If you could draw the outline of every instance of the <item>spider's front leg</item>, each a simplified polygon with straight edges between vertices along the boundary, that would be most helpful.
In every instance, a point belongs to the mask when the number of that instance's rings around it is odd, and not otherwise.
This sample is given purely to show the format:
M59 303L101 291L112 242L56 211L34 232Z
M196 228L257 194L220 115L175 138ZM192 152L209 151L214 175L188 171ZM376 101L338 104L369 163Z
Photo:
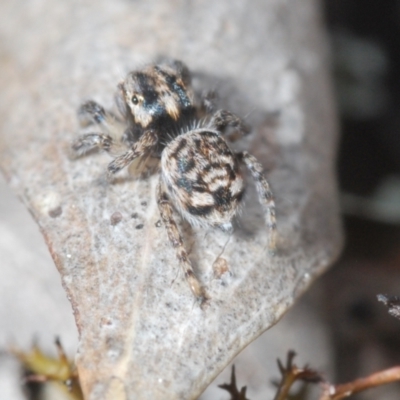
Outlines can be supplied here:
M183 244L182 239L175 221L173 217L173 209L166 192L163 188L163 184L160 178L157 188L157 201L161 217L166 228L168 237L171 244L176 249L176 254L182 268L186 280L193 294L202 307L208 302L208 297L204 289L197 278L194 272L186 250Z
M90 133L83 135L73 142L71 147L74 154L76 157L82 156L92 151L97 150L103 150L109 152L112 146L113 142L112 138L108 135L100 133Z
M104 109L100 104L92 100L89 100L81 105L78 110L77 115L78 113L78 118L82 126L85 126L93 124L102 125L107 125L107 119L111 117L111 114Z
M130 150L120 156L116 157L108 166L108 172L113 175L129 165L135 158L142 156L149 153L158 143L158 136L155 130L147 130L133 146Z
M259 198L264 210L266 223L269 229L269 245L270 251L274 253L276 249L277 231L276 225L275 206L273 195L268 182L263 174L263 168L260 162L253 156L245 151L236 154L239 160L243 162L250 171L252 176L255 181Z
M82 104L78 110L78 117L82 126L93 125L97 125L104 131L108 133L89 133L81 136L72 143L72 150L76 156L81 156L95 150L103 150L109 152L114 143L112 136L109 135L110 131L110 121L115 119L115 116L108 112L99 104L93 101L87 101L86 103Z

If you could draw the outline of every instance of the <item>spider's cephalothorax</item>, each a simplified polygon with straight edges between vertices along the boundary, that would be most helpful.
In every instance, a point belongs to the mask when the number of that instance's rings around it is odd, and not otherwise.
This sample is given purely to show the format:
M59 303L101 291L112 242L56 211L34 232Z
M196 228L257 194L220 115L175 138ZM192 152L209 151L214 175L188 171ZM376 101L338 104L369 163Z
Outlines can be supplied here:
M205 291L194 273L173 215L173 207L193 225L217 227L231 231L233 219L238 212L242 203L244 191L244 183L239 165L244 162L254 178L269 230L269 246L274 251L276 242L275 206L269 185L263 174L262 167L255 157L246 152L236 153L231 150L223 136L228 126L243 134L247 132L239 117L225 110L212 111L213 107L208 96L198 100L192 89L190 72L181 61L170 61L159 64L153 64L139 70L131 72L119 86L116 101L123 118L122 120L91 100L80 107L79 114L82 122L98 125L102 133L89 133L82 136L73 143L72 149L78 156L96 149L102 149L113 154L120 152L123 147L125 152L117 156L108 166L109 173L114 174L129 165L135 158L151 156L161 157L161 175L157 190L157 199L162 220L165 224L170 242L175 249L189 286L200 303L204 304L208 298ZM117 125L125 130L117 136Z
M196 117L196 109L194 105L194 94L191 87L189 71L183 63L175 61L158 65L150 65L140 70L129 73L125 80L118 86L117 103L121 112L130 123L130 132L128 133L133 141L137 141L144 132L149 131L156 132L158 144L152 153L160 154L164 145L173 135L177 135L184 127L189 125Z

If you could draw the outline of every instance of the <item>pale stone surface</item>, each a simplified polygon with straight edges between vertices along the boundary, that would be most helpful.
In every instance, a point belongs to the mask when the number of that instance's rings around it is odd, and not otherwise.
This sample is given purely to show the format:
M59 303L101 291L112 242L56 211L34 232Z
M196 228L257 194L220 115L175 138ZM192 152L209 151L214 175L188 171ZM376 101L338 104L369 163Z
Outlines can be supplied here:
M240 353L232 362L235 366L238 389L247 386L246 396L251 400L260 400L273 399L277 389L272 382L280 381L280 375L277 364L278 357L284 364L286 360L286 355L289 350L293 350L298 354L294 360L295 364L300 367L307 365L317 370L330 380L334 380L333 371L334 358L329 329L326 325L322 309L321 294L322 287L317 283L282 319L279 323L263 334ZM218 385L230 382L231 366L230 364L206 390L198 400L225 400L229 398L228 392L219 389ZM308 400L319 398L320 390L318 385L310 385Z
M0 4L0 27L2 72L0 102L0 165L14 190L19 194L40 226L72 304L80 335L77 362L85 393L89 399L150 398L154 399L195 398L230 360L246 345L278 320L308 286L337 256L341 241L333 167L335 143L335 124L327 73L323 35L315 2L310 0L297 3L282 0L256 1L249 5L240 1L201 2L145 1L54 2L37 0L27 3L19 1ZM78 129L75 112L82 100L93 98L110 107L115 85L126 72L160 54L183 59L198 75L199 86L218 86L223 106L247 117L254 130L245 145L263 162L276 197L279 238L277 255L273 257L266 252L267 235L256 199L250 194L238 229L231 239L224 253L232 274L223 280L213 280L211 265L227 241L226 235L218 231L184 230L188 247L194 243L191 258L212 299L210 306L204 312L195 306L187 285L177 273L177 263L163 227L157 227L158 215L154 193L157 177L111 185L104 178L107 155L72 161L67 158L68 148ZM116 226L109 220L117 211L124 217Z
M17 361L4 353L11 342L28 351L35 337L38 341L40 347L49 354L55 354L54 339L55 335L59 335L68 354L72 357L77 347L78 335L72 315L72 310L61 284L60 278L37 226L22 203L18 200L0 175L0 257L2 261L0 275L0 399L24 400L20 385L20 372ZM316 368L327 376L332 377L332 356L329 334L326 330L320 308L322 303L318 284L289 311L280 322L253 342L232 361L236 367L238 386L248 386L248 397L252 400L262 400L272 398L275 390L270 381L279 377L276 358L284 359L288 349L297 350L298 356L294 361L300 366L307 364ZM205 391L199 400L222 400L227 398L228 394L216 386L230 381L231 365L228 366Z
M38 228L26 209L12 192L1 176L0 181L0 257L1 261L0 294L0 349L4 350L12 343L22 348L29 348L35 336L40 345L54 353L54 339L57 334L63 339L64 345L69 352L75 351L77 343L77 333L71 311L71 307L65 295L61 290L61 280Z
M11 345L27 351L35 339L42 349L50 354L55 355L54 338L59 335L68 354L72 356L77 349L78 335L72 313L71 306L61 285L61 280L38 228L28 211L12 192L2 176L0 176L0 257L1 261L0 276L0 400L20 400L24 399L20 386L21 380L19 363L8 352Z

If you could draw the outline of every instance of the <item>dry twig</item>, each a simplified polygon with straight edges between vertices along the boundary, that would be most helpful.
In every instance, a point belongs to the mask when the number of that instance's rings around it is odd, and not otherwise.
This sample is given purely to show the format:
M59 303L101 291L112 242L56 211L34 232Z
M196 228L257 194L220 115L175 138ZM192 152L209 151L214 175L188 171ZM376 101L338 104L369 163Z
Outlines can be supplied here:
M321 375L317 372L311 369L306 366L302 368L298 368L293 362L293 360L296 354L294 351L289 351L287 356L286 367L284 367L279 359L277 360L278 366L282 376L281 381L278 387L278 391L275 396L273 400L286 400L289 396L290 389L295 381L300 380L309 383L317 383L322 381Z
M326 385L320 400L340 400L362 391L375 387L394 382L400 380L400 366L396 366L370 375L366 377L357 379L351 382L343 384L333 385Z
M83 400L83 395L81 389L77 371L73 361L69 360L66 355L59 338L56 338L55 343L57 351L57 357L55 358L44 354L37 344L35 343L29 352L24 352L15 347L11 347L10 352L18 358L25 372L24 383L28 384L33 383L51 384L56 387L58 392L66 398L73 400Z
M227 391L231 394L231 399L229 400L250 400L246 398L246 386L242 387L240 391L239 393L239 391L236 384L235 367L236 366L232 365L231 380L232 381L228 384L224 384L217 386Z

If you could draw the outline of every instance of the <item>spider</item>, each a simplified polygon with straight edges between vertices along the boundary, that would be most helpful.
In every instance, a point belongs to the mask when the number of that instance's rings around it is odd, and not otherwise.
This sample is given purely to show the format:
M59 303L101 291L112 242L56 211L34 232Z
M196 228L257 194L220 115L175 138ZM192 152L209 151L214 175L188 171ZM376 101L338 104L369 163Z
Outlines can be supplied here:
M232 230L232 222L242 205L245 186L240 167L243 163L249 170L255 182L260 201L264 210L265 220L269 230L269 248L275 250L276 232L275 205L270 187L264 175L262 166L255 157L245 151L236 153L231 150L224 137L229 128L234 129L242 135L248 133L247 128L235 114L225 110L214 110L213 95L197 96L192 88L190 72L183 62L175 60L169 60L156 64L151 64L129 73L124 81L119 84L116 96L116 102L123 119L119 118L94 101L88 101L79 108L78 115L82 123L97 125L100 132L82 135L72 145L73 152L78 156L97 150L103 150L117 156L108 166L108 172L111 176L126 167L137 158L159 157L160 161L160 176L156 196L161 219L165 226L170 243L175 250L186 280L193 294L202 306L210 299L194 272L174 217L174 209L193 226L216 227L228 232ZM118 137L116 132L125 126L124 133Z

